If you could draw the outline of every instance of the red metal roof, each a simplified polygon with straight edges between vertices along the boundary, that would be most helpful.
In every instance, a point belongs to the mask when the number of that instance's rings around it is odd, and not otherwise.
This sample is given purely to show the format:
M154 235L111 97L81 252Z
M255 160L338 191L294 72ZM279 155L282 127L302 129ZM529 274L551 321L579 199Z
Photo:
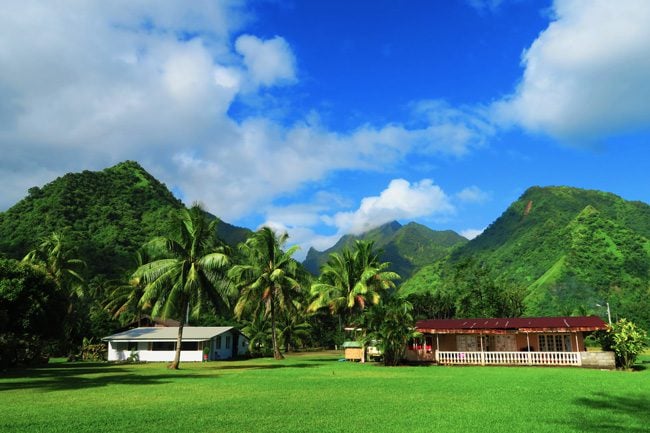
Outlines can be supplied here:
M594 331L607 329L607 324L598 316L582 316L580 317L544 317L522 318L484 318L462 319L437 319L421 320L416 323L416 329L421 332L434 333L475 333L483 331L487 333L502 333L506 331L518 330L523 332Z

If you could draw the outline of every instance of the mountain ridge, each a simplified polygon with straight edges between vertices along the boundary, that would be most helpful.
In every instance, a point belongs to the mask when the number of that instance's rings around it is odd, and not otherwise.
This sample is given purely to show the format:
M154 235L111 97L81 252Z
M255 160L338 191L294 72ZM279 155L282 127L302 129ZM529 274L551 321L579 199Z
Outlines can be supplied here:
M650 206L640 201L627 201L612 193L563 186L541 187L536 186L528 189L476 238L452 251L447 259L424 267L402 286L404 293L434 293L441 288L448 287L454 267L471 258L489 268L492 276L503 285L512 284L525 289L525 315L590 314L598 313L594 306L608 301L621 317L635 318L648 327L650 321Z
M375 247L381 251L380 259L391 263L391 269L406 279L416 270L428 263L440 259L454 248L468 240L451 230L437 231L415 222L409 222L405 226L396 221L392 221L358 235L343 235L335 245L323 251L310 248L303 264L313 275L317 275L321 266L326 262L329 255L334 252L339 252L344 248L351 248L356 240L369 240L375 242Z
M94 274L116 277L135 265L134 253L144 243L154 237L167 234L170 221L170 214L184 208L184 204L173 195L166 186L150 174L137 161L125 161L99 171L84 170L78 173L67 173L40 187L29 188L27 196L0 214L0 250L10 257L20 258L37 244L38 240L54 232L62 232L73 240L89 264L89 271ZM229 243L242 240L249 231L220 221L217 228L218 235Z

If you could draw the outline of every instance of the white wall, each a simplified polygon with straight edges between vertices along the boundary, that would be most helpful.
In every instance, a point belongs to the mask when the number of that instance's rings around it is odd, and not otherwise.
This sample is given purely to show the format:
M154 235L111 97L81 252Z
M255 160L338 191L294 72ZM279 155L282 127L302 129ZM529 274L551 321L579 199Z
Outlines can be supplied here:
M148 343L138 343L138 348L137 352L139 356L139 361L156 362L169 362L173 361L175 355L175 351L155 351L147 350L148 346ZM126 361L131 354L131 350L116 350L114 342L108 342L108 361ZM181 351L181 362L202 362L202 350L198 350L196 351Z
M228 359L232 357L233 353L237 355L243 355L248 353L248 339L239 334L236 351L233 351L234 338L232 332L228 332L221 335L220 347L216 345L218 338L214 338L207 343L211 346L210 360ZM159 362L172 362L176 351L153 351L149 350L149 343L145 342L138 342L137 351L140 361ZM126 349L127 342L112 342L108 341L108 361L126 361L131 354L131 351ZM197 362L201 362L203 353L201 349L196 351L181 351L181 361ZM230 347L226 348L226 340L228 336L230 339Z

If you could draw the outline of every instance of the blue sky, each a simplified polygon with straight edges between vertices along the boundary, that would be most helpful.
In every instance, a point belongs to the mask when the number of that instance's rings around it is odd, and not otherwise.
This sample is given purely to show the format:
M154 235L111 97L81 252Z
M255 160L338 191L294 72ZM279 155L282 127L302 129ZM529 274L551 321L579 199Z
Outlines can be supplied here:
M436 229L452 229L469 237L477 235L532 185L566 185L610 191L625 198L650 202L646 179L649 166L650 110L650 3L643 0L607 1L556 0L360 1L169 1L70 2L67 6L38 2L10 1L0 19L0 163L0 209L6 209L25 195L29 187L43 184L69 171L99 170L126 159L135 159L188 203L199 201L226 221L255 229L263 223L288 232L305 254L310 245L324 250L345 233L357 233L392 220L417 221Z

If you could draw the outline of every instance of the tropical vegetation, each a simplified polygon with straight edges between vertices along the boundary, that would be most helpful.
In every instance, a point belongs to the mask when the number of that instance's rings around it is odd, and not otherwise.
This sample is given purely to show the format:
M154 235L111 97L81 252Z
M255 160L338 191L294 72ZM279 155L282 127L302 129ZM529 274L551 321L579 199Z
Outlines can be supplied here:
M262 313L270 318L271 336L273 355L276 359L284 358L279 349L278 326L278 314L288 311L292 314L295 310L295 305L293 301L301 291L299 280L298 264L292 257L298 246L290 247L286 252L282 249L288 237L286 233L278 234L268 227L262 227L244 243L240 244L240 251L243 258L242 263L234 265L229 272L229 276L240 293L239 298L234 310L237 317L241 318L244 313L252 310L255 317Z
M322 267L320 277L311 287L311 292L315 299L308 308L312 311L327 307L332 314L338 315L342 323L353 324L357 322L368 305L377 305L388 289L395 288L395 280L400 278L398 274L388 270L390 263L380 261L378 252L374 248L374 242L356 240L353 249L344 248L341 253L331 253L326 264Z
M133 278L143 284L142 293L138 306L151 311L154 317L179 319L178 335L175 350L175 357L169 368L175 369L179 367L183 329L192 308L193 316L198 316L201 311L207 308L224 310L223 306L228 304L228 283L225 277L225 271L230 259L223 246L218 244L216 236L216 219L209 222L201 206L195 205L188 210L182 210L176 218L176 232L174 237L157 237L143 246L153 260L142 265L134 272Z
M346 235L328 251L309 250L304 264L295 259L297 248L288 246L287 235L265 227L255 232L227 224L197 207L186 208L169 190L135 162L128 161L102 171L67 174L44 186L31 188L27 197L0 215L0 256L24 262L4 261L4 273L25 277L2 280L4 296L0 309L0 322L24 314L25 339L14 329L3 334L6 341L36 339L40 353L64 355L74 359L105 336L148 315L172 317L189 326L235 325L249 335L251 354L276 356L301 348L332 347L342 344L344 326L361 326L387 348L392 343L378 333L406 336L405 328L395 329L388 319L394 313L403 315L396 322L411 323L418 319L478 316L606 315L602 305L609 304L615 320L626 316L642 330L650 329L650 205L626 201L612 194L566 187L531 187L477 238L469 241L450 231L436 232L416 223L391 222L359 235ZM33 331L41 304L7 313L14 292L34 303L40 289L45 303L65 299L63 311L52 308L54 320L46 336ZM14 354L11 359L35 359L39 357Z
M634 323L625 319L621 319L610 326L608 330L600 335L601 344L604 350L610 350L614 352L617 366L628 370L632 368L638 357L648 346L648 335L646 331L640 328Z

